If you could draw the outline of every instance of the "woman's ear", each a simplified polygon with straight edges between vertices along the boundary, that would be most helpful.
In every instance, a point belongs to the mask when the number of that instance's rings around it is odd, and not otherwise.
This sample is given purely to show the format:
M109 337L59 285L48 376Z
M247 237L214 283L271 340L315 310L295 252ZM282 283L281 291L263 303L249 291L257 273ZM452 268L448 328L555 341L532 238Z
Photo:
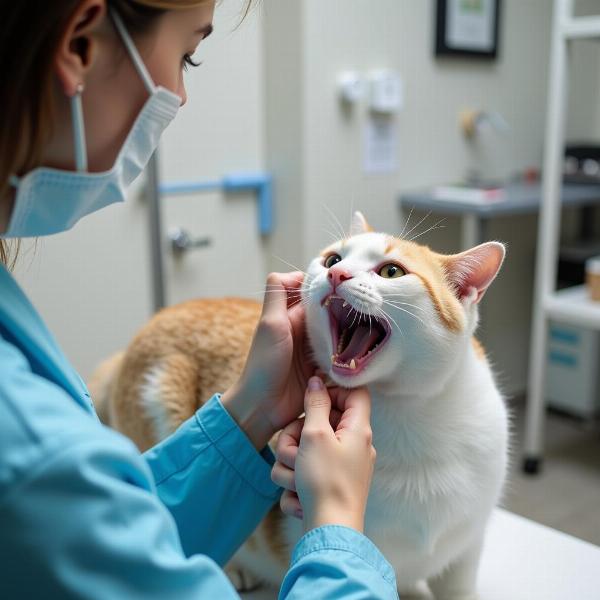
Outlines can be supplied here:
M504 245L498 242L487 242L459 254L445 257L445 267L449 283L453 287L459 301L468 300L478 304L487 289L497 275L505 258L506 250Z
M56 75L65 94L70 97L75 95L80 85L85 84L85 78L95 59L97 44L96 33L106 16L106 0L83 0L78 5L76 9L69 19L57 46L54 63Z

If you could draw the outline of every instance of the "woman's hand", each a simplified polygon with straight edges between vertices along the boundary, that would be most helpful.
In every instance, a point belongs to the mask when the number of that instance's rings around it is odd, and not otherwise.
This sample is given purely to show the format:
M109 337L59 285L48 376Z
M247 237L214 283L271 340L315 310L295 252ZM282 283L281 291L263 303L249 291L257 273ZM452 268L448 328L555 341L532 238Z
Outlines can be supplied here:
M280 434L276 449L277 460L272 471L272 481L286 489L281 499L281 508L286 514L303 518L305 530L329 524L345 525L362 532L364 528L364 517L376 455L372 442L372 433L370 425L370 396L366 388L352 389L333 388L330 395L318 377L312 377L305 395L305 417L289 424Z
M222 402L258 450L262 449L276 432L298 417L302 413L304 393L307 383L315 368L310 357L305 331L305 313L301 301L300 290L303 278L301 271L283 274L273 272L268 277L262 313L243 372L238 382L223 395Z

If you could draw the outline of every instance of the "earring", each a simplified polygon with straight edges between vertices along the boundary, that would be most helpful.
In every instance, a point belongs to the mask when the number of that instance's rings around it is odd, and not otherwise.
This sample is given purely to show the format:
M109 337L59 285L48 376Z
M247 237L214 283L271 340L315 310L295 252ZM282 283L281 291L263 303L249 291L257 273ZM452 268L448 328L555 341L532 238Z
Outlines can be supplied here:
M81 95L83 92L85 88L83 82L81 82L77 84L75 92L75 95Z

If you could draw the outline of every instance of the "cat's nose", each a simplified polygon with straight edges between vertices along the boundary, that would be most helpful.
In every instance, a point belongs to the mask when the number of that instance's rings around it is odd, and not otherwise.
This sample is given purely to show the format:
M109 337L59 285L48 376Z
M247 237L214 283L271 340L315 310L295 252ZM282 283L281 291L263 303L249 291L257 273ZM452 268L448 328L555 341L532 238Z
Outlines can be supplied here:
M338 286L342 283L347 280L352 279L353 275L346 269L342 267L334 267L336 266L330 268L328 274L328 278L332 286L334 293Z

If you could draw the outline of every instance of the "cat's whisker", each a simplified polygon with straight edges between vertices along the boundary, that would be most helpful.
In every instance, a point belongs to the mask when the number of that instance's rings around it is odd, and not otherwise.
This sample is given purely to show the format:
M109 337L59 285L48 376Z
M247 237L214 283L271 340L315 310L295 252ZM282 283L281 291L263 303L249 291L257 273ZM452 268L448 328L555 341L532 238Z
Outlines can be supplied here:
M404 336L404 332L403 331L399 325L393 317L384 311L382 309L382 313L386 316L386 318L391 320L396 326L402 335Z
M445 226L439 224L446 220L446 218L442 218L444 219L441 219L431 227L419 234L412 237L409 241L413 241L423 235L424 235L429 232L436 229L445 228Z
M281 290L265 290L258 292L240 292L239 297L245 297L250 298L259 297L263 297L267 294L274 293L281 293ZM300 299L302 298L302 294L293 292L287 292L288 298L295 299L297 298Z
M263 290L261 291L265 292L264 291L268 292L273 293L280 291L280 288L275 288L271 287L271 288ZM293 290L289 290L288 293L300 293L302 292L298 289L291 289ZM258 293L260 292L255 292Z
M403 310L401 306L409 306L416 309L421 311L422 312L427 312L419 306L413 305L415 304L410 304L410 302L400 302L397 300L388 300L384 298L383 297L382 302L385 304L389 304L390 306L394 306L395 308L399 308Z
M398 237L401 238L402 238L407 227L410 221L410 219L414 210L414 206L412 207L411 208L409 214L402 231Z
M409 310L407 310L399 306L394 305L390 305L391 307L392 308L403 312L409 315L424 325L425 325L425 322L420 317Z
M348 231L350 235L351 232L351 226L353 218L354 212L355 192L353 188L350 204L350 217Z
M395 308L408 314L418 320L425 326L425 322L419 317L410 311L398 306L384 300L384 303L394 307Z
M375 310L379 316L379 317L384 319L387 323L390 328L390 330L394 330L390 322L390 318L393 321L401 335L404 337L404 333L395 320L381 309L379 308L375 308Z
M326 204L322 204L323 208L325 208L329 213L334 220L334 224L338 227L341 232L340 240L341 239L346 239L346 235L344 229L336 215L333 212Z
M335 233L323 227L323 231L331 236L335 243L336 242L340 240L340 236L335 234Z
M304 299L298 299L290 303L290 307L297 306L297 305L306 306L310 303L310 299L302 298Z
M389 300L385 299L390 303L393 304L399 304L412 307L424 313L428 312L427 311L421 307L418 306L410 303L398 301L396 300Z
M243 293L250 294L254 294L275 293L280 293L283 291L282 290L278 288L276 289L267 289L259 291L251 292L245 292ZM294 290L289 290L286 292L290 295L299 295L303 293L299 290Z
M407 232L406 233L404 237L406 238L407 237L416 229L430 216L432 211L429 211L420 221Z
M302 272L305 276L310 276L307 272L301 269L295 265L278 256L272 253L272 257L277 259L279 260L290 267L291 267L296 271Z
M410 297L414 295L415 294L403 293L391 293L385 292L385 297Z

